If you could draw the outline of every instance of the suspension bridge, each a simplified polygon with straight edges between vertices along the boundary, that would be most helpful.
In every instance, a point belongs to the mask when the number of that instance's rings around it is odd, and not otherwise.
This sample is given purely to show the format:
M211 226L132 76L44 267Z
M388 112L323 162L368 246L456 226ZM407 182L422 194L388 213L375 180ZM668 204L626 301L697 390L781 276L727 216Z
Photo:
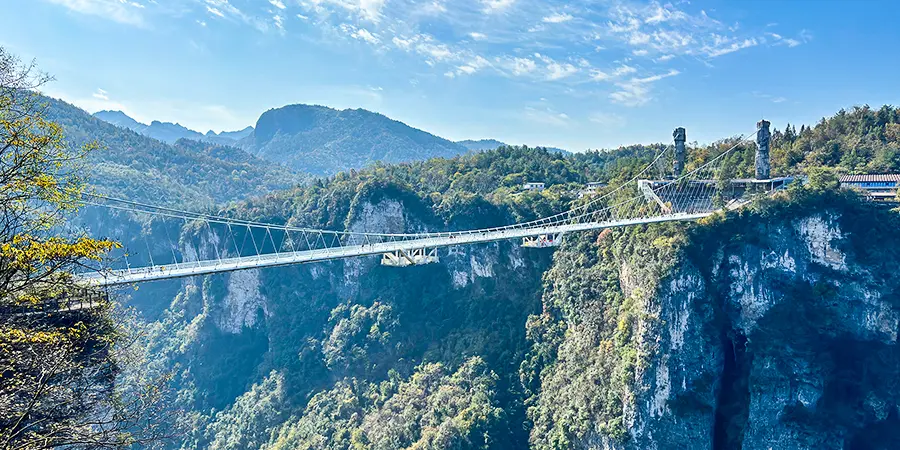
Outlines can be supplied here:
M524 247L555 247L567 233L662 222L696 220L723 210L740 208L756 196L770 194L791 182L790 178L770 178L768 166L769 123L761 120L756 133L757 155L756 179L722 181L718 174L726 157L747 140L742 138L732 147L692 170L685 170L685 135L683 127L676 130L674 146L658 153L651 163L630 180L584 199L567 211L530 221L486 229L411 233L377 233L315 229L251 221L174 209L105 196L91 195L84 198L86 205L164 221L182 222L184 230L190 226L197 239L182 237L178 243L170 242L164 262L148 243L145 257L138 262L128 261L138 253L127 250L117 259L119 266L101 265L75 275L86 286L111 286L259 268L282 266L364 256L380 256L383 265L402 267L438 262L438 248L516 239L520 239ZM658 180L646 179L672 149L673 175Z

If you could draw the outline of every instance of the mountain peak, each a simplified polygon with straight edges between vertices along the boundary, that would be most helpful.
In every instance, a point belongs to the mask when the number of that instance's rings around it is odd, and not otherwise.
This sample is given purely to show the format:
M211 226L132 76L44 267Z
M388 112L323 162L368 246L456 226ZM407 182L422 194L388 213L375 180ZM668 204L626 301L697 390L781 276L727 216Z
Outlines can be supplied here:
M104 111L99 111L93 114L94 117L117 126L127 128L140 133L148 126L137 121L120 110L102 110Z
M262 114L257 122L252 138L247 144L258 156L280 162L296 169L319 175L330 174L349 169L363 167L376 161L393 162L403 162L438 157L451 157L466 152L466 148L455 143L389 118L381 114L360 108L339 110L319 105L293 104L279 108L271 109Z

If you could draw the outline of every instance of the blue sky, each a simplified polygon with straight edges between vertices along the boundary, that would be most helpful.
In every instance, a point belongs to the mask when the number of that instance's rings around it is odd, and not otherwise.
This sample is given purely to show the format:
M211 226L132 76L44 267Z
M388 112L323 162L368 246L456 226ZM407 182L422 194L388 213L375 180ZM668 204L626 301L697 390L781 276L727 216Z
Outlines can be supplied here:
M238 129L254 123L262 111L292 103L314 103L340 108L366 108L450 139L495 138L512 144L551 145L578 151L633 143L668 142L675 126L687 127L689 140L706 142L730 135L752 132L757 119L765 117L781 128L785 122L813 123L843 107L900 103L899 1L693 1L668 2L620 0L569 1L509 0L82 0L5 0L5 14L0 14L0 44L25 59L35 58L41 68L57 77L44 91L89 110L120 109L141 121L173 121L201 131Z

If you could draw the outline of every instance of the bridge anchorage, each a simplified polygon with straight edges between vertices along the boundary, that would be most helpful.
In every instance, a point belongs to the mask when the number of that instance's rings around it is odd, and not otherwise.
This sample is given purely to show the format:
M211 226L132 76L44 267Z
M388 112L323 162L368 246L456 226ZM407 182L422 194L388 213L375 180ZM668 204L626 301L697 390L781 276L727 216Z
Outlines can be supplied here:
M769 174L768 150L769 140L768 122L757 123L756 179L730 179L720 173L725 158L747 141L741 138L731 147L689 170L685 162L686 131L679 129L674 134L675 146L660 151L653 160L631 179L617 186L605 185L579 197L567 211L534 220L486 229L408 233L374 233L316 229L252 221L180 210L97 195L85 195L84 202L87 207L118 211L137 219L144 227L144 241L126 236L108 236L128 244L127 249L75 276L84 286L109 286L252 269L283 266L365 256L378 256L384 266L405 267L439 262L438 249L509 240L519 240L524 248L551 248L560 245L563 234L660 222L697 220L720 211L741 208L755 197L781 190L794 179L790 177L772 178ZM672 159L671 175L654 180L650 175L659 172L664 157ZM93 235L104 236L103 229L88 230ZM177 239L171 240L172 229Z

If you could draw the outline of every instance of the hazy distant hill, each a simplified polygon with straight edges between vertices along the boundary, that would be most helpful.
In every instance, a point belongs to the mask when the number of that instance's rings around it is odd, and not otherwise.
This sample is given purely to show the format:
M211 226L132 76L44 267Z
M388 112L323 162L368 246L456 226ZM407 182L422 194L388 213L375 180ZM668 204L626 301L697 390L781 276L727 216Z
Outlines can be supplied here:
M284 167L255 157L238 148L182 139L171 145L138 133L129 129L135 126L127 115L117 112L105 112L94 117L79 108L59 100L47 99L49 118L63 126L67 138L75 147L90 142L96 142L102 147L89 156L90 183L102 192L133 200L172 204L226 202L290 187L304 180L303 176ZM122 123L122 127L114 125L106 120ZM167 127L175 133L178 127Z
M506 146L507 144L497 140L493 139L482 139L480 140L467 140L457 141L456 143L465 147L469 150L473 151L492 150L502 146Z
M451 157L469 151L464 146L439 137L376 113L361 109L336 110L328 107L298 104L270 110L261 115L251 136L242 141L243 147L257 156L284 164L295 169L317 175L331 174L352 168L360 168L376 161L390 162L394 163L426 159L434 157Z
M246 137L252 132L253 128L249 127L242 130L236 131L217 133L211 130L204 134L185 127L177 123L165 122L154 120L148 125L137 121L121 111L99 111L93 116L117 126L124 127L144 135L173 145L180 139L189 139L225 145L236 145L237 141Z
M467 140L457 141L456 143L465 147L471 151L477 151L492 150L502 146L508 146L509 144L493 139L483 139L479 140ZM565 154L569 154L572 153L566 150L554 147L543 147L550 151Z
M234 131L224 131L218 134L211 130L208 131L205 136L208 138L223 138L237 141L242 139L248 136L253 132L254 128L252 126L248 126L242 130Z

